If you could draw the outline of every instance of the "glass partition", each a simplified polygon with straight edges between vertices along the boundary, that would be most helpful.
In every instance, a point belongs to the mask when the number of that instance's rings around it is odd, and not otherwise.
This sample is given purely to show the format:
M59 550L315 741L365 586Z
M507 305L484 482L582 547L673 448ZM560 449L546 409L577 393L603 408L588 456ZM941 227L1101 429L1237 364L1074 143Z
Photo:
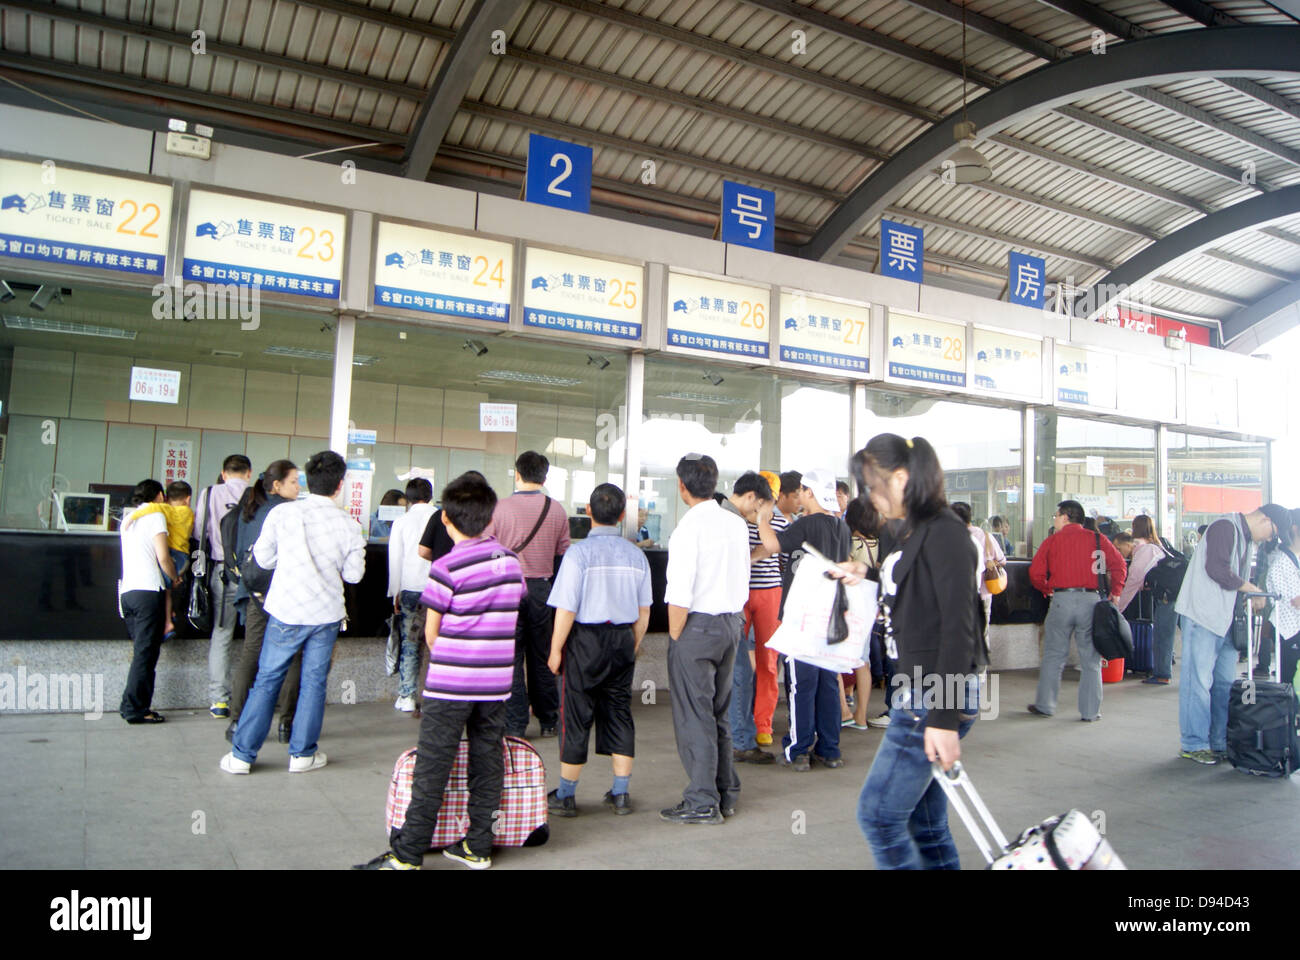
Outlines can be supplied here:
M1021 414L1019 410L878 389L868 389L866 410L861 412L866 438L884 432L923 437L934 447L945 473L945 489L948 500L969 502L974 522L987 531L1000 533L1005 540L1007 555L1023 555L1021 455Z
M1060 501L1070 499L1081 502L1087 515L1094 518L1106 536L1131 527L1132 518L1141 514L1156 517L1155 429L1060 415L1051 407L1035 410L1035 504L1034 541L1039 544L1052 528L1052 518Z
M832 384L792 379L772 370L755 370L653 356L646 360L641 450L642 472L641 505L648 510L647 526L652 539L663 546L686 508L677 491L676 463L687 453L709 454L718 462L721 492L729 492L731 482L747 470L806 471L818 467L831 470L839 477L848 481L848 461L852 452L850 422L851 388L846 384Z
M1263 441L1252 442L1204 436L1172 430L1168 434L1168 484L1166 500L1166 528L1170 541L1180 550L1192 550L1199 539L1201 528L1221 516L1237 512L1248 513L1266 501L1264 481L1267 447Z

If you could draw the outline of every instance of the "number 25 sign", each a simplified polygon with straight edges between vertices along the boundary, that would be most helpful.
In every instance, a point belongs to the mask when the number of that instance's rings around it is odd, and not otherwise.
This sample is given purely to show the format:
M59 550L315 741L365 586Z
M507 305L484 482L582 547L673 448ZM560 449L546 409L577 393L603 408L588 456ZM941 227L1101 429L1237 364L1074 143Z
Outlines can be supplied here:
M589 212L592 180L593 152L590 148L530 133L524 199L528 201L584 213Z

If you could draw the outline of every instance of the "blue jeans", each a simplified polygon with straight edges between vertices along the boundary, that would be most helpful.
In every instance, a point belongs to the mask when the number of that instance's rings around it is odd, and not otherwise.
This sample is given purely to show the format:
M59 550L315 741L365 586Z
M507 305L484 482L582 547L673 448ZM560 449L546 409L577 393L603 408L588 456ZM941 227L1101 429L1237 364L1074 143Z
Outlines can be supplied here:
M402 639L400 650L398 697L414 697L418 685L422 685L422 678L417 678L421 645L425 644L425 634L426 609L420 602L421 592L401 590L399 594L399 628Z
M1179 715L1182 751L1214 750L1225 751L1230 689L1237 674L1238 653L1232 640L1231 631L1221 637L1184 615L1180 619L1183 640L1179 695Z
M751 631L743 635L735 657L735 665L733 673L733 689L729 713L734 750L744 751L757 748L757 727L754 719L755 673L750 657L755 649Z
M327 678L340 622L317 625L289 625L269 615L256 680L242 711L234 737L232 753L249 764L254 761L268 733L277 699L291 660L298 651L302 651L301 685L290 738L289 753L291 757L312 756L317 752L317 741L323 720Z
M859 826L870 845L878 869L912 870L919 869L960 869L959 856L948 826L946 796L941 785L933 779L931 765L924 751L925 708L920 706L922 691L917 691L915 701L909 692L891 692L890 724L864 783L859 800L857 815ZM966 684L966 700L958 733L963 738L978 716L978 677Z
M1177 616L1174 611L1174 603L1156 602L1154 606L1153 629L1153 676L1162 679L1171 679L1175 630L1177 625Z

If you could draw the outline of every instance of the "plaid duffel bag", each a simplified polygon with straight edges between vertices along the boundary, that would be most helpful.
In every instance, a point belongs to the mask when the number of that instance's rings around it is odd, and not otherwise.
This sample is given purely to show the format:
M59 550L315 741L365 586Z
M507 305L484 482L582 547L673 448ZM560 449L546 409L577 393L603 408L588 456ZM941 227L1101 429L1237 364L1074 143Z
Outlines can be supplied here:
M503 738L504 765L505 769L500 814L494 827L495 845L508 847L539 846L549 839L544 765L541 757L528 741L508 736ZM465 837L468 831L468 741L462 738L449 778L431 844L431 850L451 846ZM387 797L386 818L389 837L404 824L411 797L416 751L413 747L400 755L395 766Z

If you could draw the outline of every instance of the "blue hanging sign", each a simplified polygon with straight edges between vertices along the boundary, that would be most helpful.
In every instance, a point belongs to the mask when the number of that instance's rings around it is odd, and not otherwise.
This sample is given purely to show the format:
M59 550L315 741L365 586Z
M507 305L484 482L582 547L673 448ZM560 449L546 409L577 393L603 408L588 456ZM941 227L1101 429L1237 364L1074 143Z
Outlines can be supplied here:
M1008 302L1039 309L1043 308L1045 289L1045 259L1010 251L1009 256Z
M721 239L725 243L747 246L770 252L774 251L775 192L728 181L723 181L721 224Z
M590 148L530 133L526 173L525 200L588 214L590 207L593 161L593 152Z
M924 256L923 251L923 230L881 218L881 271L882 275L920 283L923 277Z

